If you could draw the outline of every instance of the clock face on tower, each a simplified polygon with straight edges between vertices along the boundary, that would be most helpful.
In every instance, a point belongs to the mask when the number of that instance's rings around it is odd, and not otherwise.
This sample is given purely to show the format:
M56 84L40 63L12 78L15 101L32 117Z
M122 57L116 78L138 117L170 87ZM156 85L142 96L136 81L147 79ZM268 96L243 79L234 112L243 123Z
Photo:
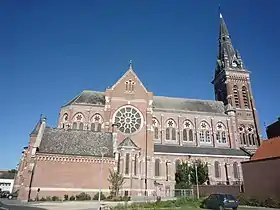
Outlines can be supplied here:
M116 111L114 115L114 122L117 126L118 130L122 133L126 135L134 134L135 133L141 129L143 125L143 117L140 111L135 108L136 107L130 106L123 106Z

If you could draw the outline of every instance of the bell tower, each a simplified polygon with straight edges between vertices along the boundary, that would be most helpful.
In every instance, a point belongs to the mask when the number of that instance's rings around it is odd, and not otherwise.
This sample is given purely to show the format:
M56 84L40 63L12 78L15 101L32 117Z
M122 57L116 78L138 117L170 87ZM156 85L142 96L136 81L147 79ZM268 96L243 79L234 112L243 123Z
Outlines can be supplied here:
M240 54L233 46L230 35L224 20L222 14L220 14L220 26L218 44L218 53L214 78L212 82L214 86L215 96L215 100L222 101L226 105L230 104L235 111L236 115L236 121L237 129L239 136L240 145L245 147L252 148L257 147L260 143L260 135L259 122L252 93L250 77L250 73L245 67L242 59Z

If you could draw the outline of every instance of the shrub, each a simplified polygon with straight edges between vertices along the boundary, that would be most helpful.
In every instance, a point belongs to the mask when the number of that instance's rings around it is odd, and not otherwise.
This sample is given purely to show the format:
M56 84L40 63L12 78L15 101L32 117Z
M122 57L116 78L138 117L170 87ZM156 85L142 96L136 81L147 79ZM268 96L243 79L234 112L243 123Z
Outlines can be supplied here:
M82 201L85 200L91 200L91 199L90 195L83 192L77 195L76 196L76 200Z
M75 200L75 196L72 195L70 198L70 201L74 201Z
M278 203L274 200L270 198L266 199L263 201L263 206L271 208L278 208L279 207Z
M54 196L50 199L53 201L60 201L60 198L56 196Z
M44 197L42 197L38 200L41 201L46 201L48 200Z
M51 196L47 196L46 199L46 201L52 201L52 197Z
M95 194L92 199L94 200L98 200L99 198L99 192ZM105 200L106 198L106 196L101 192L100 198L101 200Z
M64 200L66 201L70 198L69 197L66 193L64 196Z

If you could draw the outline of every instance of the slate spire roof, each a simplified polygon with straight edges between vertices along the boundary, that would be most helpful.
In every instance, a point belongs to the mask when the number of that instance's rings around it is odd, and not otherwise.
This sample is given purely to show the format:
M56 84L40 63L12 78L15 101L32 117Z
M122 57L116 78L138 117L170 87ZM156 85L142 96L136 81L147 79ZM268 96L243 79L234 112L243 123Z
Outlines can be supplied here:
M39 120L35 126L33 130L30 134L31 135L37 135L41 126L43 117L43 116L41 113Z
M221 13L220 12L219 41L219 47L218 54L216 71L216 75L218 74L223 70L225 70L246 71L242 60L240 54L233 46L232 42L227 26L223 17Z

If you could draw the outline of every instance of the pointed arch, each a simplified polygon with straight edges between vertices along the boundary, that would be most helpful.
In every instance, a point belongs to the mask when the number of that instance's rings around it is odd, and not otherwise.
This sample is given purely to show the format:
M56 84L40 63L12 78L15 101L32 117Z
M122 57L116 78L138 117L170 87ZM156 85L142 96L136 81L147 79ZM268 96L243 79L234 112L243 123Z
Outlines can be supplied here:
M194 129L193 123L189 120L185 120L183 123L183 141L193 141L193 127Z
M218 122L216 125L216 139L217 143L223 143L223 144L227 143L226 128L226 127L222 122Z
M77 129L82 130L84 129L84 125L85 117L83 114L84 113L79 112L77 113L73 116L72 121L74 121L72 125L72 129Z
M237 108L240 108L240 105L239 92L237 85L234 85L233 88L233 93L235 105Z
M158 140L160 137L159 133L160 129L160 124L156 117L153 117L152 122L153 124L152 129L154 133L154 140Z
M242 123L239 127L239 131L240 143L242 145L246 145L247 140L245 132L245 127Z
M199 130L199 134L200 142L203 143L209 143L213 142L211 140L211 136L210 127L209 123L208 123L204 120L202 121L201 122L199 128L200 132Z
M176 132L177 125L176 122L172 119L171 118L167 120L165 124L166 132L166 140L176 140L176 135L177 137Z
M242 88L242 96L243 100L244 108L250 108L249 104L249 100L247 88L244 86Z
M103 122L103 117L98 113L97 113L92 116L90 122L91 120L91 125L90 130L92 131L101 132L101 131L103 124L104 120Z

